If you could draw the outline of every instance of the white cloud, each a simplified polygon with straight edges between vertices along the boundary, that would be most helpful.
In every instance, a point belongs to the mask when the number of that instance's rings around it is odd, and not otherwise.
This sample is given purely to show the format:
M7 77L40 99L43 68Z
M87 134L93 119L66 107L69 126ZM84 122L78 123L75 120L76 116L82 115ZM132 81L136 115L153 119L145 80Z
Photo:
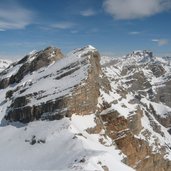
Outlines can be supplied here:
M75 23L69 22L61 22L51 25L52 28L62 29L66 29L73 28L75 25Z
M32 23L33 17L33 12L32 12L17 4L1 4L0 7L0 31L4 31L10 29L22 29L26 27L27 26Z
M112 15L115 19L136 19L151 16L153 15L169 9L170 7L171 9L171 1L169 0L104 0L104 4L105 11Z
M78 30L72 30L71 33L73 34L77 34L78 32Z
M137 35L142 33L137 31L133 31L128 33L131 35Z
M88 10L81 11L81 15L86 17L93 16L97 13L92 9L86 9Z
M158 46L163 46L168 44L170 42L166 39L152 39L152 41L157 43Z

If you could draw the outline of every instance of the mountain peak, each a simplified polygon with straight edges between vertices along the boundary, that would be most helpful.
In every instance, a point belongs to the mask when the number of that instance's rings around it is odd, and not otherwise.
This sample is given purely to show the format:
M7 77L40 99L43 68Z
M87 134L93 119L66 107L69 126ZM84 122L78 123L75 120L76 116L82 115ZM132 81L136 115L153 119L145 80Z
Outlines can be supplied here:
M88 48L93 50L97 49L91 45L87 45L86 48Z
M144 64L145 63L153 62L155 57L154 57L152 52L151 51L143 50L139 50L135 51L131 52L133 53L128 54L125 56L124 57L122 60L126 62L123 62L124 67L126 65Z
M91 45L86 45L88 46L84 46L83 48L76 49L76 51L95 51L93 50L97 51L96 48Z
M38 70L41 68L46 67L52 64L56 61L62 59L64 56L59 48L57 48L49 47L45 49L38 52L32 53L26 56L17 62L12 64L11 64L10 68L5 69L4 71L0 73L1 78L0 79L0 89L8 87L8 85L16 83L18 83L28 74Z
M129 57L148 57L152 58L153 57L153 53L151 51L145 50L137 50L135 51L134 51L126 56Z
M90 53L94 52L98 52L97 49L90 45L86 45L88 46L85 46L81 48L77 48L70 52L65 56L70 57L74 57L72 56L77 57L79 58L84 56Z

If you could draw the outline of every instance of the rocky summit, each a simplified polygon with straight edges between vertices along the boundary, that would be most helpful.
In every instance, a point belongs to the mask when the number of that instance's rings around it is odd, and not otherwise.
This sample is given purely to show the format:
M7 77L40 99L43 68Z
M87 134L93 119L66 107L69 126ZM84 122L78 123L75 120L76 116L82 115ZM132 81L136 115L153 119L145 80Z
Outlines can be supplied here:
M1 94L0 99L0 133L1 137L0 144L0 154L4 156L0 160L0 170L49 170L82 171L111 171L115 170L126 171L171 171L171 75L170 57L155 57L152 52L146 51L135 51L121 58L112 58L100 56L98 50L89 45L75 50L64 56L59 48L49 47L38 52L33 52L16 62L11 64L0 73L0 90Z

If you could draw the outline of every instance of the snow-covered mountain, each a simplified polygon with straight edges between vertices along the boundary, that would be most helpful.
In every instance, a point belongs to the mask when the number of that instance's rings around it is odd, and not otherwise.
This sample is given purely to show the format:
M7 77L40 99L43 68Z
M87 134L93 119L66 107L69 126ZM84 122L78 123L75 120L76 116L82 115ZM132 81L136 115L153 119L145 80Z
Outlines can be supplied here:
M169 160L171 159L170 153L171 141L170 133L171 119L170 121L171 113L171 105L170 101L171 93L170 89L171 73L171 68L170 61L166 58L154 57L152 52L144 51L136 51L122 58L123 59L112 60L103 64L103 71L107 76L110 82L112 88L113 98L115 98L115 104L111 103L112 109L116 111L120 114L127 118L129 128L136 138L141 140L145 140L149 145L151 151L153 155L158 153L161 154L162 158ZM147 168L143 166L143 170L171 170L170 162L166 162L166 165L160 162L162 160L159 156L156 166L154 169L155 157L147 154L149 153L144 149L142 152L140 148L140 157L139 162L135 165L137 160L132 161L128 164L138 168L138 165L144 165L145 161ZM134 152L128 154L131 157L136 158ZM154 160L151 164L150 160ZM123 149L126 147L122 147Z
M12 62L9 60L0 59L0 72L1 72L9 66Z
M0 128L0 154L4 154L0 158L0 170L39 170L96 171L111 171L115 170L126 171L132 170L143 171L169 171L171 168L171 137L170 133L171 119L170 83L171 67L169 58L162 58L154 57L152 52L144 51L136 51L119 59L114 59L107 57L101 57L97 50L90 45L79 49L75 49L65 57L58 48L49 47L41 51L31 53L19 61L12 64L0 74L0 117L1 121Z

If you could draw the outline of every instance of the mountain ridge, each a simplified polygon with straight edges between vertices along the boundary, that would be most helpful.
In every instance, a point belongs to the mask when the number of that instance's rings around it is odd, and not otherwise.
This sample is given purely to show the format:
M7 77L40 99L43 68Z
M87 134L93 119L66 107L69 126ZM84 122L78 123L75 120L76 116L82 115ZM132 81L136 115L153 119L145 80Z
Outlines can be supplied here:
M171 124L171 105L168 99L171 97L170 90L171 67L165 58L154 57L152 52L144 51L137 51L121 59L103 59L95 48L90 45L77 49L64 56L58 48L49 47L41 51L32 53L12 65L1 73L0 84L1 91L0 106L0 132L3 138L0 142L0 152L4 154L4 158L0 158L1 163L8 159L11 163L8 166L4 164L0 166L0 170L20 169L46 169L69 170L94 170L109 171L115 169L125 170L150 171L168 171L171 167L171 136L169 132ZM22 150L24 153L26 162L22 163L17 163L13 162L13 156L18 153L17 161L21 161L23 156ZM21 149L11 150L18 144L20 144ZM5 144L9 144L7 148L3 148ZM34 154L34 158L28 159ZM35 154L38 149L39 153Z

